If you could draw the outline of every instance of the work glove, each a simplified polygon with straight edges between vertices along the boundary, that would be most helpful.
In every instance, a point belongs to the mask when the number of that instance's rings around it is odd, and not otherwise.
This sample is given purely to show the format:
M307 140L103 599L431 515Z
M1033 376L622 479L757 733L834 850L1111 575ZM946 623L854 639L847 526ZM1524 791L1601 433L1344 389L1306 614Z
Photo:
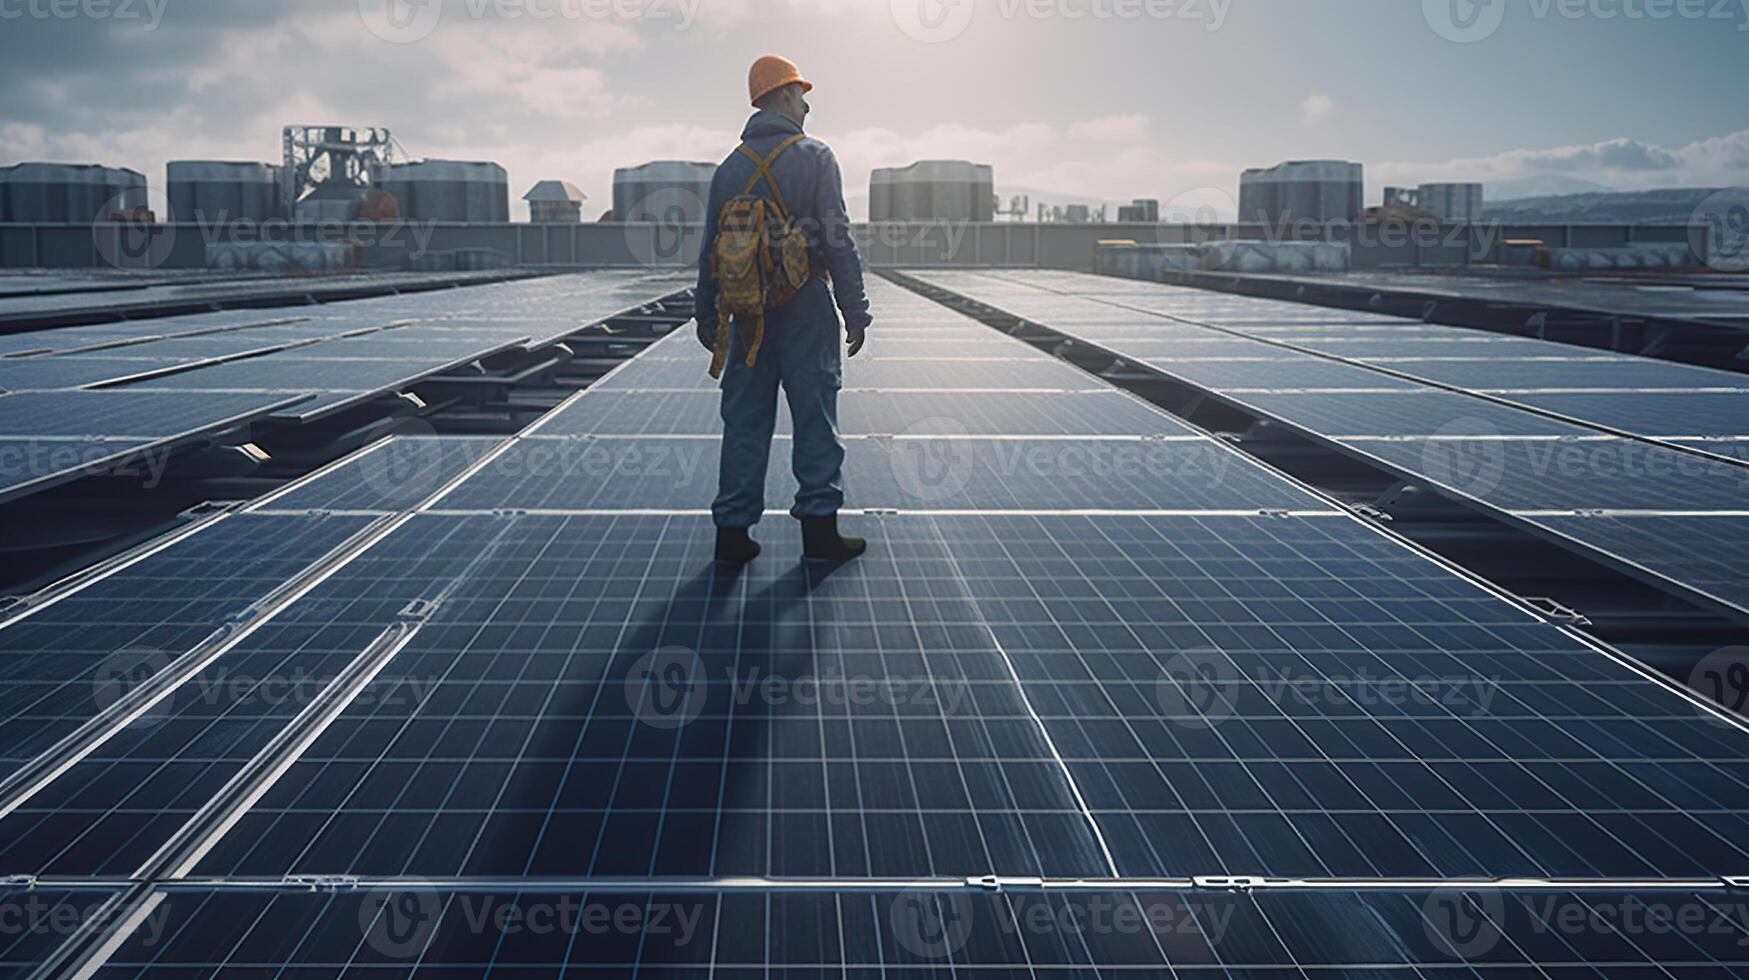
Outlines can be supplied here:
M848 357L854 358L863 348L866 338L866 332L862 329L847 331L847 337Z
M716 322L707 322L703 320L697 320L696 336L699 342L706 350L714 353L718 327Z

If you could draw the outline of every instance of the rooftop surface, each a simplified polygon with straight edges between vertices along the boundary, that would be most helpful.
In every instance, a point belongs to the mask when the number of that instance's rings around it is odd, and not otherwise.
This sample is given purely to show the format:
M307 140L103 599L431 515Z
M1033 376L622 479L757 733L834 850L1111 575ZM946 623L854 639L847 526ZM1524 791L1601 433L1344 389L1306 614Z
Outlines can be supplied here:
M1749 970L1749 926L1726 880L1749 869L1749 725L1707 698L1134 393L985 324L1016 319L1270 417L1324 442L1729 614L1743 611L1744 463L1702 447L1748 437L1739 403L1715 399L1643 413L1647 395L1749 395L1731 374L1409 321L1068 272L917 272L869 284L877 326L844 374L847 524L873 542L868 556L837 568L800 563L781 418L759 559L740 572L710 562L718 400L689 327L678 329L512 436L395 436L70 582L0 617L0 861L8 902L73 923L0 938L0 970L114 976L250 971L658 975L1177 972L1254 976L1373 970L1425 975L1480 961L1501 969L1726 975ZM682 285L577 276L484 286L443 296L442 325L477 344L533 336L527 322L578 305L594 320ZM1606 477L1537 465L1532 448L1598 446L1701 467ZM372 316L433 317L429 295L368 300ZM1626 913L1703 924L1674 933L1611 928ZM250 371L253 358L173 375Z

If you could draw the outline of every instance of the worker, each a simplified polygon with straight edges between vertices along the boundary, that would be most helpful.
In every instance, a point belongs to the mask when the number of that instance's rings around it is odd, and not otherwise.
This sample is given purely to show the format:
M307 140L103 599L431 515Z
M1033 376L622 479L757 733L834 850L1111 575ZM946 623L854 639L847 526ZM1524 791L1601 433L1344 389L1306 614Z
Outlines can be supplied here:
M799 487L791 514L801 522L805 559L833 562L852 559L866 550L866 540L840 535L837 517L843 502L842 467L845 453L838 430L837 409L844 350L853 358L862 348L871 319L858 252L850 234L838 163L827 144L803 135L803 123L811 108L804 97L813 87L790 60L776 56L759 57L749 72L749 96L755 111L742 130L742 144L718 167L711 185L696 297L699 342L715 353L721 377L721 414L724 426L718 493L712 508L717 529L716 560L740 565L759 555L760 547L748 533L764 514L766 477L780 385L788 401L793 425L793 471ZM773 202L793 221L805 241L808 270L795 276L805 280L783 304L768 309L762 317L718 316L719 283L713 260L725 204L743 205L752 194ZM843 319L845 350L839 348L839 313ZM757 333L747 330L747 319L759 320Z

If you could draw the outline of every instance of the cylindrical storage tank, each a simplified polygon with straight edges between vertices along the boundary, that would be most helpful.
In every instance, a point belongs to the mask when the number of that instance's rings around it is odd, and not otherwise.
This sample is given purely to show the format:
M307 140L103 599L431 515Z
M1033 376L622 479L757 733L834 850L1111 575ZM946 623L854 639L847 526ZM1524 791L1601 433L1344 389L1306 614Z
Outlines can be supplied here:
M871 177L871 220L927 221L932 220L989 222L994 218L994 183L992 166L957 160L929 160L916 162L904 168L887 168L874 171ZM874 203L879 198L886 217L875 217Z
M1248 170L1241 177L1241 221L1261 221L1265 223L1355 221L1359 219L1364 205L1363 168L1361 164L1336 160L1288 161L1272 168Z
M509 188L507 171L496 163L467 161L427 160L377 168L373 178L376 187L392 194L398 202L400 217L405 220L455 222L509 222Z
M1483 183L1427 183L1419 186L1417 193L1417 203L1420 208L1445 221L1458 221L1475 222L1481 220L1484 204Z
M877 169L871 172L869 200L869 220L875 222L894 220L894 200L893 195L895 187L891 169Z
M190 222L210 226L239 222L261 223L283 217L279 167L257 162L207 161L172 161L166 167L166 192L171 216L178 222Z
M147 205L145 177L133 170L90 165L27 162L0 169L0 211L8 221L31 223L60 223L81 224L106 219L111 212L142 208Z
M653 222L671 225L703 223L716 164L679 161L655 161L635 167L615 169L613 186L613 212L615 222Z

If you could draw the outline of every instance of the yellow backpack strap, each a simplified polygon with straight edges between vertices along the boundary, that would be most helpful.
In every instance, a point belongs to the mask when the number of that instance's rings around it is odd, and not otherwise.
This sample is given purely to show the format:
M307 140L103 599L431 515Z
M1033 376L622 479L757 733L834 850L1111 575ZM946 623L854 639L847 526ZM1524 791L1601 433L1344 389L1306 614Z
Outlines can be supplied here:
M787 217L789 212L780 190L769 169L771 165L782 153L795 144L805 138L805 134L796 134L786 139L776 146L770 154L762 158L746 144L742 144L738 150L755 162L755 170L742 193L749 194L762 178L766 181L781 212Z

